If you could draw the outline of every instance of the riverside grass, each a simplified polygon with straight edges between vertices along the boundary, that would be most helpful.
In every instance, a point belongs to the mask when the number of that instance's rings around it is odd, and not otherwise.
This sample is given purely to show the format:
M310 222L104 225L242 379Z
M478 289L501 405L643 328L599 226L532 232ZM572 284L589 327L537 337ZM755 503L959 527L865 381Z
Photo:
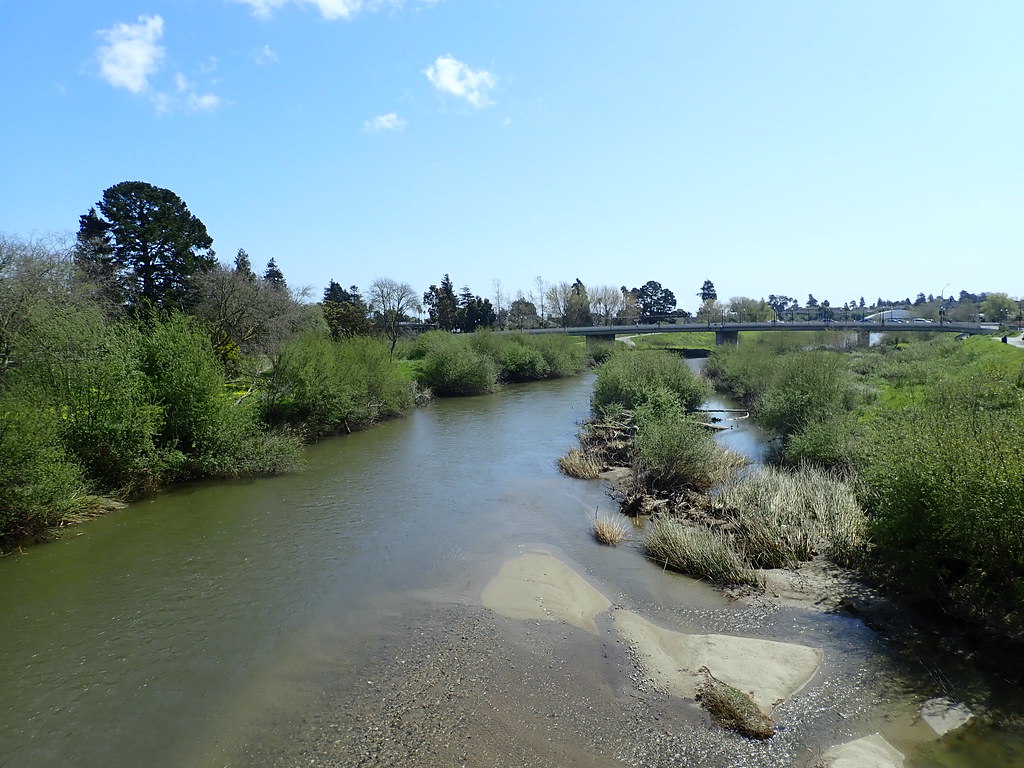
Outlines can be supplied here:
M689 525L674 517L664 516L652 519L647 525L643 542L646 552L652 559L666 567L695 577L708 579L716 583L731 585L757 585L758 581L755 571L749 567L737 550L732 540L727 534L704 527Z
M1019 531L1024 530L1024 467L1019 450L1024 441L1024 352L984 337L956 340L945 336L929 340L906 340L858 350L833 358L845 362L846 395L853 395L848 408L823 408L797 416L802 427L782 437L778 458L785 462L800 462L840 468L849 474L867 515L861 547L854 537L837 536L828 555L842 562L855 561L866 578L918 605L961 622L962 628L994 641L1024 648L1024 552ZM754 408L755 417L768 388L785 386L780 357L811 359L806 351L746 341L736 348L715 350L707 366L715 377ZM775 406L796 403L780 396ZM823 404L809 399L806 406Z
M579 479L596 479L602 470L601 463L592 455L587 452L577 449L571 449L568 453L558 459L558 467L563 474Z
M735 540L750 564L764 568L792 568L821 554L841 565L850 565L856 552L863 547L866 518L856 499L854 489L835 473L809 466L793 470L765 467L727 482L712 498L713 506L732 519Z
M596 540L610 546L616 546L627 539L630 527L628 523L621 515L616 517L605 515L594 517L591 530Z

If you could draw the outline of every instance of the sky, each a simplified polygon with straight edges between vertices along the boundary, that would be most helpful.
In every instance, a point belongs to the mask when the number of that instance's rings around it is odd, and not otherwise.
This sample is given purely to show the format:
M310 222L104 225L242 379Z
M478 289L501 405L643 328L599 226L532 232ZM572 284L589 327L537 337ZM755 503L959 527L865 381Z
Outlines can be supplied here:
M74 236L80 217L119 181L142 181L174 191L205 224L225 264L243 247L258 270L274 257L292 288L309 287L315 300L330 280L364 289L380 276L408 283L419 293L449 274L456 287L487 297L536 291L536 280L634 287L655 279L692 312L704 280L712 280L720 297L814 296L840 306L850 300L1000 291L1024 297L1024 2L996 1L649 0L633 3L587 0L105 0L101 3L0 0L0 83L5 107L0 126L0 234L24 238Z

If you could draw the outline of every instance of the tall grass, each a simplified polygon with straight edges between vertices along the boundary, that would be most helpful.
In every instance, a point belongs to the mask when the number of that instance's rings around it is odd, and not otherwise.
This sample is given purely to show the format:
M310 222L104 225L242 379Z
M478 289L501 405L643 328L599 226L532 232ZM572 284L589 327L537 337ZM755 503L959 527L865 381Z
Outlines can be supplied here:
M716 530L688 525L672 517L661 517L651 520L647 525L643 542L646 551L651 558L667 567L698 578L706 578L719 584L757 584L756 574L744 561L728 535Z
M828 555L834 562L848 565L863 545L866 520L853 488L836 474L813 467L804 467L794 471L765 467L726 483L714 497L713 504L733 518L736 541L747 561L758 567L793 567L820 554Z

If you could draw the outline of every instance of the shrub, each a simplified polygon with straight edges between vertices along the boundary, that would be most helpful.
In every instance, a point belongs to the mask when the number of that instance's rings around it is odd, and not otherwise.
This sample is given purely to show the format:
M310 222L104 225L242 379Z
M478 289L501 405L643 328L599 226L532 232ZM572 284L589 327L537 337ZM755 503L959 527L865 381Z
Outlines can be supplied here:
M497 366L490 358L481 354L460 338L442 331L433 331L421 336L417 346L423 350L422 382L437 394L442 396L475 395L493 391L497 383Z
M272 423L298 425L313 436L364 428L378 420L400 414L412 405L412 388L399 367L391 361L388 347L382 340L362 337L333 341L324 334L309 333L283 346L269 375L264 378L264 407L267 420Z
M73 511L78 501L87 495L87 488L79 468L63 449L60 439L60 424L53 411L24 394L19 397L9 390L0 397L0 540L35 534L49 526L55 525L67 514Z
M1024 638L1024 616L1021 612L1024 589L1024 469L1019 450L1024 441L1024 400L1011 372L994 381L991 374L973 369L931 386L923 401L905 406L880 421L864 475L871 490L866 497L872 513L870 531L878 562L911 596Z
M637 412L637 428L634 444L638 474L653 489L668 491L684 488L705 492L727 479L746 460L738 455L722 448L707 429L698 424L678 407L658 409L650 404L641 407Z
M545 334L541 335L522 336L524 342L530 347L536 350L543 356L548 370L546 376L554 378L574 375L586 367L588 357L585 344L576 338L561 334Z
M530 381L546 378L550 371L550 367L540 351L523 343L514 342L508 344L503 352L500 362L503 380L514 382Z
M655 390L662 389L671 392L679 403L686 407L697 407L711 395L711 386L706 380L691 371L683 360L669 353L646 350L617 350L599 369L593 397L594 408L600 411L619 409L631 410L648 401Z

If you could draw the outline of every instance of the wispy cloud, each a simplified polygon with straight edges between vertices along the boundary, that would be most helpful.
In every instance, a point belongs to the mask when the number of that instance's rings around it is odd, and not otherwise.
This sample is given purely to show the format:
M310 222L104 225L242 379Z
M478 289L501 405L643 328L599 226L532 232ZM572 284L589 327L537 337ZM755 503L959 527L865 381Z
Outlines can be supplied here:
M362 0L233 0L237 2L249 6L256 17L267 20L271 18L277 10L287 5L312 5L317 7L322 17L328 20L334 20L340 18L350 18L361 10L365 4Z
M212 110L221 105L221 98L210 92L201 92L180 72L173 77L174 89L171 93L154 87L152 81L159 71L165 56L165 48L158 44L163 34L164 24L161 16L139 16L138 23L118 23L109 29L100 30L98 34L104 41L97 51L100 77L115 88L123 88L133 93L147 97L159 114L175 111L195 112ZM210 57L198 66L200 76L209 75L218 67L216 57Z
M256 17L265 20L271 19L277 10L289 5L316 7L323 18L328 20L349 19L362 11L372 12L387 8L398 9L404 5L404 0L233 0L237 3L249 6ZM417 6L432 6L444 1L442 0L417 0Z
M255 51L252 55L253 60L259 65L263 65L276 62L278 61L278 54L273 50L269 44L265 44L262 48Z
M406 121L395 113L389 113L387 114L378 116L370 120L365 121L363 127L364 131L369 132L389 131L396 132L402 132L406 126Z
M490 97L490 91L497 86L497 78L486 70L473 70L450 55L438 57L433 64L424 73L438 91L464 99L478 109L494 104Z
M149 78L157 72L164 57L165 49L158 44L163 32L163 19L159 15L153 16L141 15L137 24L118 23L109 29L100 31L99 35L105 40L105 44L100 46L97 55L100 67L100 76L112 86L126 89L134 93L145 93L149 88Z
M181 105L190 112L207 111L217 108L221 103L220 97L212 93L197 93L187 78L181 73L176 73L175 78L175 86L178 97L177 104ZM167 108L173 107L176 103L168 101Z

